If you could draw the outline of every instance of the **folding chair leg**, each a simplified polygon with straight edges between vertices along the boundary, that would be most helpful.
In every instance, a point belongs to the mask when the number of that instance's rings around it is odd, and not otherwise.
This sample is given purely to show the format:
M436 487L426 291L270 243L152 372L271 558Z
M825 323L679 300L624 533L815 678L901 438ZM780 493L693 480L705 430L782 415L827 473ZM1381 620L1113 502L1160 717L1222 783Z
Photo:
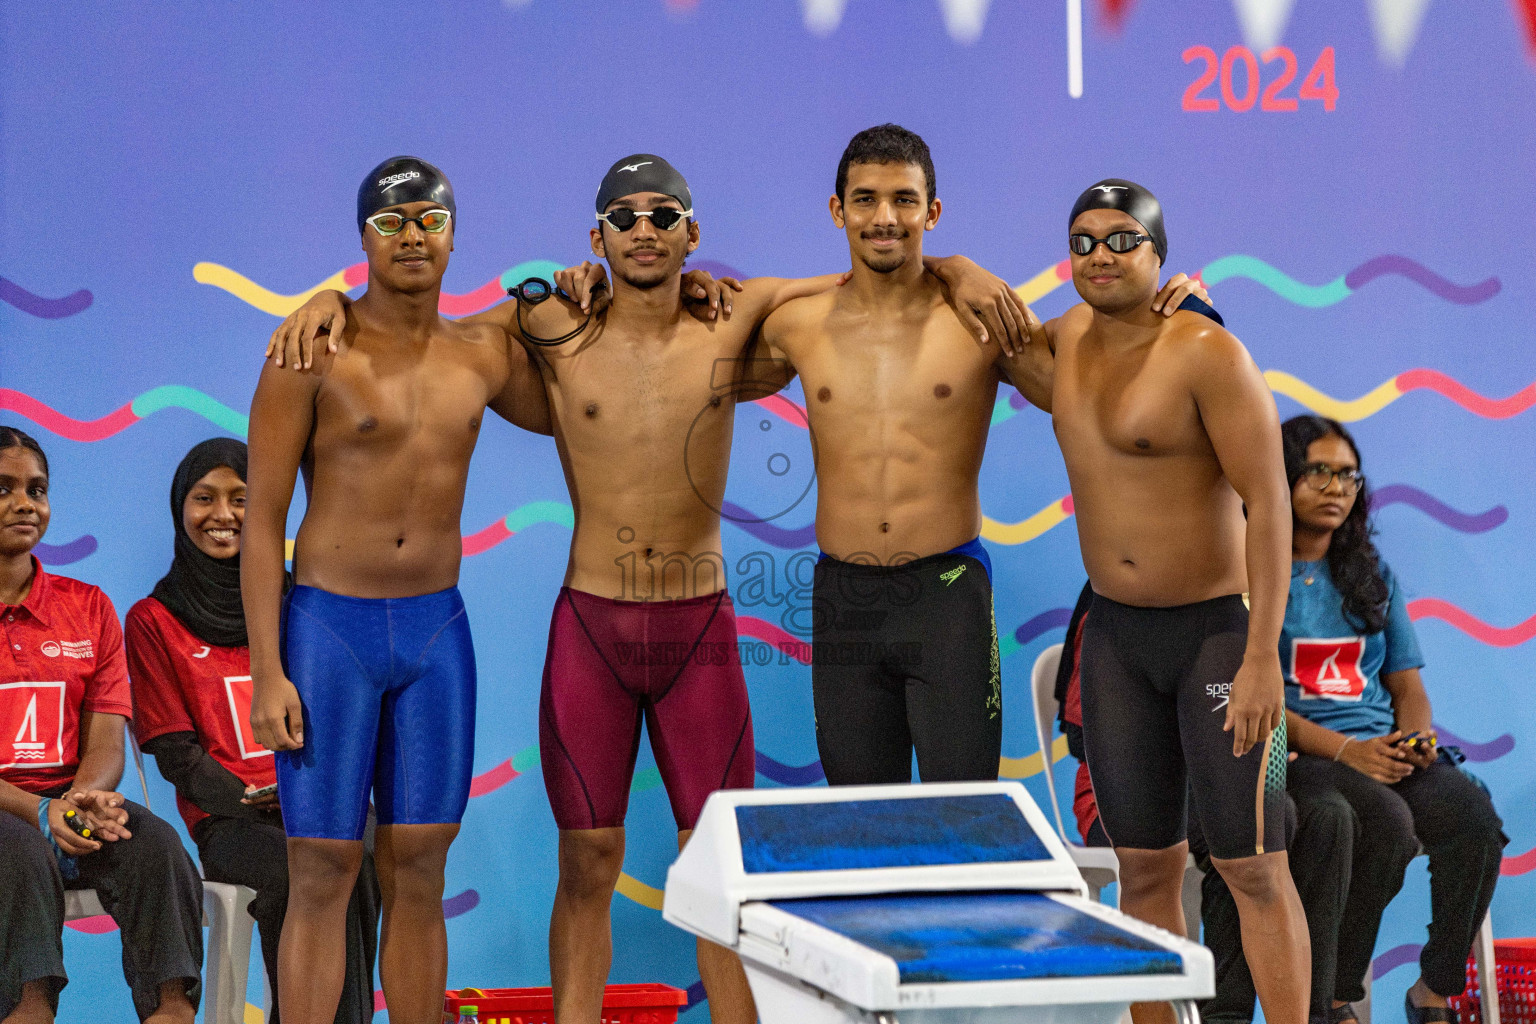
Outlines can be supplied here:
M1484 918L1474 941L1473 953L1476 961L1478 982L1481 998L1482 1021L1486 1024L1500 1024L1495 951L1490 909Z
M256 894L250 888L223 883L204 882L204 911L209 933L205 966L204 1017L206 1024L244 1024L246 992L254 922L248 912L249 904Z

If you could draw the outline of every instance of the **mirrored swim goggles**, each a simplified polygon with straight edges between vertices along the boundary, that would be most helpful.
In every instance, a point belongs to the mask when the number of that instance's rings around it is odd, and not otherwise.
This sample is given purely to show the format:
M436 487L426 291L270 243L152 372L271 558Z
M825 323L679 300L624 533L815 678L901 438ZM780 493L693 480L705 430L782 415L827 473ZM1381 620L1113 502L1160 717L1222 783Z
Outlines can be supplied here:
M379 235L388 237L398 234L408 223L416 223L422 231L434 234L444 232L451 220L452 215L450 210L439 208L427 210L417 217L408 217L398 212L381 212L365 219L365 223L373 226Z
M619 207L605 213L596 213L596 219L606 223L617 231L626 232L632 229L641 217L650 218L652 225L657 229L663 231L670 230L685 218L692 217L693 209L683 210L667 207L663 207L648 211L638 211L624 207Z
M1111 252L1118 254L1128 253L1144 242L1156 242L1151 236L1130 231L1116 231L1104 238L1099 238L1086 234L1073 234L1069 236L1070 249L1075 255L1088 256L1100 242L1104 243Z

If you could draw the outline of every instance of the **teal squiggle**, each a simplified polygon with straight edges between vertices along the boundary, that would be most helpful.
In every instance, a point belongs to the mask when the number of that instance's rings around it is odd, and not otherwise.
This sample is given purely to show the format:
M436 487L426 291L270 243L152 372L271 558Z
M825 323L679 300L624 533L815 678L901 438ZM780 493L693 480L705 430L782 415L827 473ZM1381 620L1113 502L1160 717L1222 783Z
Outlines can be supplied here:
M504 520L506 528L515 534L537 523L552 523L562 525L569 529L574 529L574 515L572 507L566 503L554 501L539 501L528 503L513 510Z
M1322 286L1308 285L1298 281L1261 260L1244 254L1235 254L1214 260L1199 275L1208 288L1234 277L1247 277L1268 288L1289 302L1309 308L1320 308L1336 304L1353 293L1342 276Z
M521 263L507 270L500 276L499 283L503 291L520 283L530 277L540 277L553 283L554 274L564 268L561 264L547 260L533 260Z
M226 406L200 391L184 385L164 385L152 389L134 399L131 404L132 414L141 419L168 408L181 408L203 417L221 429L242 438L248 434L249 418Z

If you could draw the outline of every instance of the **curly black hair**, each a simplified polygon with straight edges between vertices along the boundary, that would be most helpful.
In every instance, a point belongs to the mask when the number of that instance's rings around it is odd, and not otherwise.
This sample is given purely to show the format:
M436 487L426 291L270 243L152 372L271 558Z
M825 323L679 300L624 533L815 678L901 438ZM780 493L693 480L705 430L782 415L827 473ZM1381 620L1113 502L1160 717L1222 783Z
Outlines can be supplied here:
M936 174L929 147L919 135L891 122L860 131L851 139L839 162L835 183L835 195L844 200L849 168L854 164L915 164L924 172L928 203L932 202L936 195Z
M1351 623L1366 633L1380 632L1385 626L1389 594L1378 552L1371 538L1376 531L1370 517L1370 492L1364 481L1348 516L1331 536L1327 556L1329 569L1334 585L1341 595L1344 614ZM1358 446L1349 432L1336 420L1314 415L1300 415L1287 420L1282 426L1283 451L1288 483L1293 490L1308 464L1307 454L1312 442L1334 435L1347 443L1362 467Z

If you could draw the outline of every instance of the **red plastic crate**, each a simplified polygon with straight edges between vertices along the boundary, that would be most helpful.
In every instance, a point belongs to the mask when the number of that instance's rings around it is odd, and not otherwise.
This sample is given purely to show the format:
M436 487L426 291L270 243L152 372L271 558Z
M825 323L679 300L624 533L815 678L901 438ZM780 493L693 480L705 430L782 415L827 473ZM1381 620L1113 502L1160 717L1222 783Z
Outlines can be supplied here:
M1501 1024L1536 1024L1536 938L1495 939L1495 974ZM1464 995L1447 1000L1463 1024L1484 1024L1475 958L1468 957L1468 986Z
M457 1021L460 1007L467 1005L477 1006L480 1024L554 1024L554 1006L551 988L506 988L449 990L445 993L444 1022L450 1024ZM687 992L675 987L657 983L607 985L604 992L602 1024L674 1024L681 1009L687 1003Z

